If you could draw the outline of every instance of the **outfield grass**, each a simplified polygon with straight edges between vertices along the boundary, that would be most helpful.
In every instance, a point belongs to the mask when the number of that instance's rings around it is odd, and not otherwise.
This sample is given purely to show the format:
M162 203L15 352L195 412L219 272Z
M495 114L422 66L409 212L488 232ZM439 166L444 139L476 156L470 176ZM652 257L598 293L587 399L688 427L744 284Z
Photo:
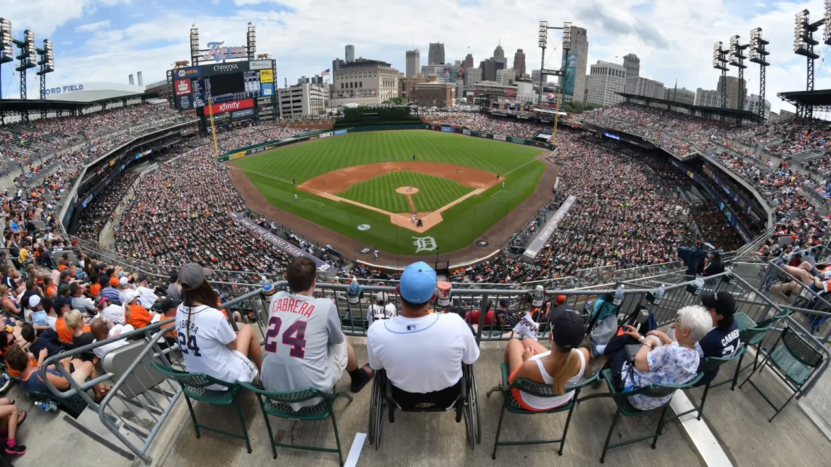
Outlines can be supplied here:
M522 203L536 189L546 165L534 159L543 149L441 132L404 130L350 134L287 147L230 162L243 169L251 181L273 205L354 239L356 246L378 248L386 253L416 255L413 236L433 236L444 253L466 248L489 228ZM414 153L419 161L451 163L480 169L503 176L506 183L505 188L498 184L487 191L472 197L442 213L444 221L422 235L391 225L388 216L356 206L320 197L298 189L291 184L293 178L298 186L310 178L346 167L389 161L410 161ZM406 197L395 193L393 186L389 198L400 197L406 202ZM371 228L365 231L356 230L360 224L369 224ZM436 252L419 252L426 256ZM294 200L295 193L299 195L299 201Z
M387 173L363 182L351 185L347 191L339 193L338 196L385 210L394 213L408 213L412 211L406 194L395 193L396 188L413 186L419 191L411 196L418 212L433 212L474 190L456 181L409 171Z

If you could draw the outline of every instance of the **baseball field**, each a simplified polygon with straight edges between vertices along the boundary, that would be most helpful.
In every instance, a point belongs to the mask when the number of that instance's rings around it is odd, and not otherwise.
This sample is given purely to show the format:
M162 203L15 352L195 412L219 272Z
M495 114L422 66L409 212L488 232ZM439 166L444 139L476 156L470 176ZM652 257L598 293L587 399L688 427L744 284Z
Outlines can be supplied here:
M521 205L535 191L546 169L546 165L538 159L546 152L540 148L441 132L412 130L353 133L292 145L230 162L232 176L250 207L260 213L252 199L261 194L275 209L274 220L291 226L278 213L284 211L319 225L321 234L328 230L347 237L355 250L378 249L385 254L406 255L435 255L438 249L443 254L470 247L477 240L482 243L484 233ZM259 193L247 194L235 176L241 171ZM504 245L493 245L492 251ZM521 229L517 224L511 231Z

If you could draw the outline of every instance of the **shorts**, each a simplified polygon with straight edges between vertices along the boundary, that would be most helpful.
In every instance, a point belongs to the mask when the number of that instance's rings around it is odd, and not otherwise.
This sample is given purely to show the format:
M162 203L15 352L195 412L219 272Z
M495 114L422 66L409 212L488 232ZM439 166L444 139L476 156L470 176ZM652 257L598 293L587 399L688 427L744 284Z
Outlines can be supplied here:
M84 384L87 378L87 375L86 375L82 372L80 370L76 370L71 373L71 375L72 379L80 385Z
M330 356L330 364L333 372L334 382L334 386L342 378L348 363L348 345L345 339L342 343L333 346Z
M238 351L232 350L233 354L239 358L229 361L229 366L231 367L231 371L235 376L234 381L240 381L248 383L252 382L258 374L258 371L256 365L248 359L245 355Z

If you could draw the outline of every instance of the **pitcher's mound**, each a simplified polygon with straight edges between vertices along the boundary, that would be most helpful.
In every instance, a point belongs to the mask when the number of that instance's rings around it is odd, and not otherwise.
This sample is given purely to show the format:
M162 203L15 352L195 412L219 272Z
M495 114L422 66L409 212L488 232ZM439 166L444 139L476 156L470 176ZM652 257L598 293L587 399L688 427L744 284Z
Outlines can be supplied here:
M415 194L419 192L418 188L414 187L400 187L396 189L396 193L407 195L408 194Z

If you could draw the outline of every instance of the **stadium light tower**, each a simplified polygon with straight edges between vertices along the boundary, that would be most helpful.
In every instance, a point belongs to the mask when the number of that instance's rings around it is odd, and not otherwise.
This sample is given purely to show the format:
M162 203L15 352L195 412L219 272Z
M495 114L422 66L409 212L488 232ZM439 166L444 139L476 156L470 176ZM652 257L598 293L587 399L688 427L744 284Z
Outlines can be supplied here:
M53 42L48 39L44 39L43 43L44 43L43 49L37 49L37 53L41 56L37 63L40 67L39 71L36 73L40 78L40 99L42 100L46 99L46 74L54 72L54 53ZM45 112L46 112L45 106L42 111L42 118L46 118Z
M542 95L544 83L544 75L542 71L545 67L544 63L545 59L545 51L547 46L548 34L548 28L547 21L539 21L539 29L538 44L542 51L541 70L540 76L539 91L538 104L542 104Z
M760 87L759 96L760 104L758 110L760 121L764 122L765 109L766 79L766 69L770 64L767 60L768 53L765 48L770 43L762 37L762 28L758 27L751 31L750 53L749 51L750 62L755 63L760 65ZM831 0L826 0L826 5L831 4ZM826 25L826 34L830 30ZM828 18L828 11L826 14L826 21Z
M726 109L727 97L726 86L727 70L728 72L726 55L729 50L723 49L723 41L719 41L714 44L712 65L714 69L720 70L721 74L721 98L720 96L722 110ZM725 118L723 111L719 119L723 122Z
M820 57L814 51L814 46L819 44L813 37L813 33L817 31L820 25L824 23L825 19L812 24L809 18L810 12L806 9L799 12L795 15L795 25L794 54L805 56L807 60L806 81L806 91L814 91L814 61ZM813 107L797 104L797 116L805 118L812 118Z
M199 29L194 24L190 30L190 42L191 66L197 66L199 58Z
M256 28L257 27L248 22L247 35L247 46L248 60L251 61L255 60L256 48Z
M748 67L744 64L744 60L747 58L744 54L744 50L748 48L749 44L742 45L740 42L740 35L731 36L730 42L729 55L729 65L734 66L738 68L738 104L737 108L740 112L744 110L744 97L745 93L744 70ZM725 82L722 89L726 87L727 83ZM739 116L739 121L742 119Z
M9 62L14 60L13 48L12 29L11 22L4 18L0 18L0 65ZM0 99L2 99L2 67L0 66Z
M26 70L36 67L37 59L37 49L35 41L35 33L28 29L24 31L24 41L13 40L13 42L20 50L20 54L15 58L19 60L19 66L14 70L20 72L20 99L23 100L27 99L26 78Z

